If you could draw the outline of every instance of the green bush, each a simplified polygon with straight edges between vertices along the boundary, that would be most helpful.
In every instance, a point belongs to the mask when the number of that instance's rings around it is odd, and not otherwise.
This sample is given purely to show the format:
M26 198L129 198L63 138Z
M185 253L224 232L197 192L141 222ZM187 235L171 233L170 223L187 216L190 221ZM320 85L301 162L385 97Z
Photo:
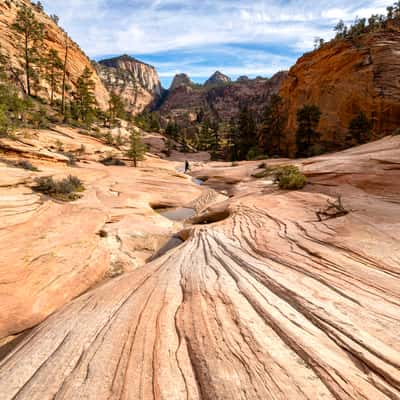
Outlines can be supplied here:
M40 170L32 164L27 160L19 160L15 165L16 167L31 171L35 171L36 172Z
M251 175L251 176L255 178L260 179L268 177L271 173L271 171L267 168L263 168L263 170L259 172L257 172Z
M301 173L298 167L291 165L286 166L277 168L274 172L275 176L275 183L278 183L279 189L292 190L297 190L301 189L306 185L307 181L306 177Z
M81 179L71 175L67 178L63 179L59 181L54 180L53 177L40 177L35 179L36 185L32 188L36 191L50 196L56 199L64 201L73 201L78 199L81 197L77 192L83 192L85 189Z
M111 157L107 157L99 161L101 163L106 166L125 166L126 164L121 160L117 158L110 156Z

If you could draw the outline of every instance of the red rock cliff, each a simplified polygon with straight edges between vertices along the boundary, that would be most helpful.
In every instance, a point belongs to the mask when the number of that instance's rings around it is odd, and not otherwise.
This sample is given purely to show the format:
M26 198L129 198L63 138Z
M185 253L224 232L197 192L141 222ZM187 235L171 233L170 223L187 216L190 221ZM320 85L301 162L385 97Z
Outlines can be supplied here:
M323 139L339 143L344 140L350 121L362 110L373 122L375 135L381 136L392 133L394 129L399 128L400 114L400 29L392 26L389 32L385 32L366 35L360 38L356 44L348 40L337 41L325 45L321 49L303 56L298 61L290 70L287 78L282 85L280 92L287 102L289 119L287 124L288 144L292 155L294 150L295 134L297 127L296 116L297 110L305 104L315 104L319 106L322 113L319 129L322 135Z
M56 49L59 53L60 57L64 58L65 38L65 33L50 17L33 6L29 0L15 0L8 4L4 1L0 1L0 44L3 49L11 58L11 62L16 65L19 61L19 57L16 40L13 32L11 26L15 19L18 10L18 6L23 4L32 8L37 19L45 25L45 32L44 49ZM78 45L69 39L69 54L67 66L67 82L73 90L79 77L87 66L93 73L92 77L95 82L95 93L99 106L103 109L107 108L109 95L105 87L96 72L89 59L79 47Z

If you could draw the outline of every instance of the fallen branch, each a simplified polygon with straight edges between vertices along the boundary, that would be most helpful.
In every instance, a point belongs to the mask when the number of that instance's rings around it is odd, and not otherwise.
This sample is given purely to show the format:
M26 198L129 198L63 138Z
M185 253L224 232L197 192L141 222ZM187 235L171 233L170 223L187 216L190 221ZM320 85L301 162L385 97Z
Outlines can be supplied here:
M338 196L337 200L334 202L327 200L328 206L323 210L318 210L316 213L319 222L335 218L338 218L347 215L350 211L346 209L343 205L341 196Z

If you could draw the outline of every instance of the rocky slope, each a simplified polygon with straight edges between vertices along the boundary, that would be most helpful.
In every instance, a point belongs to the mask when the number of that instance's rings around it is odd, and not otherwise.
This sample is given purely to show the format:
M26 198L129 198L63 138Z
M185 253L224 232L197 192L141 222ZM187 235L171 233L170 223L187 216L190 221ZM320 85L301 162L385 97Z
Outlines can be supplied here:
M2 218L0 279L1 337L27 328L64 304L69 303L38 326L5 346L0 364L0 391L2 399L177 399L305 399L388 400L400 397L400 349L398 340L400 304L400 251L398 239L400 232L399 173L400 137L391 137L344 152L298 162L311 181L302 191L292 192L279 191L270 181L250 177L257 170L260 162L244 162L235 167L228 163L193 164L194 175L208 178L208 182L222 182L231 187L229 199L210 197L210 189L194 185L188 178L174 171L178 164L149 157L141 169L100 166L95 160L102 147L95 140L63 128L56 128L60 133L40 130L30 143L41 143L49 151L49 144L58 137L71 146L84 139L88 153L78 167L72 169L59 163L39 161L40 173L33 173L1 166L1 206ZM187 205L197 198L198 214L180 235L186 242L140 268L137 257L155 237L173 232L173 222L154 212L151 208L168 205ZM87 189L82 199L70 204L62 204L33 194L28 185L32 174L63 174L74 173L84 179ZM315 212L338 195L342 195L344 204L351 212L344 217L318 222ZM115 260L129 266L131 271L92 290L73 301L69 300L95 283ZM104 229L108 234L98 235L99 229ZM272 160L271 165L288 161Z
M233 117L237 117L241 105L246 104L250 106L254 111L259 112L264 108L272 94L277 93L282 83L286 76L286 72L280 72L269 79L242 79L236 82L230 82L223 74L215 74L208 80L208 84L202 85L194 85L186 75L178 75L175 79L173 84L160 108L161 115L168 117L172 117L176 119L183 118L189 114L193 120L201 110L210 117L216 118L222 121L228 121Z
M299 59L295 66L290 69L287 79L283 83L280 93L287 103L289 118L287 128L289 146L293 155L294 143L294 136L296 129L296 111L305 104L315 104L320 107L322 114L319 129L325 139L342 145L350 122L361 110L373 121L374 132L378 135L390 134L399 127L400 113L400 64L398 56L400 52L400 29L393 26L388 32L364 35L355 44L349 40L336 41L325 45L319 50L305 55Z
M98 73L108 90L117 94L122 97L129 111L134 114L138 114L151 104L157 101L161 97L163 90L157 72L154 67L126 55L118 57L100 61L96 66Z
M44 49L54 49L58 51L61 58L64 58L65 50L66 33L48 16L33 6L29 0L15 0L10 2L0 1L0 44L4 52L11 57L11 61L14 66L19 66L20 56L17 49L17 43L10 27L15 19L18 5L24 4L32 9L40 22L44 23L46 31L44 45ZM96 71L88 58L75 42L69 39L69 53L67 67L67 82L73 91L79 77L87 66L93 73L92 77L95 83L95 91L96 99L100 107L104 109L108 108L108 102L109 94L98 76Z

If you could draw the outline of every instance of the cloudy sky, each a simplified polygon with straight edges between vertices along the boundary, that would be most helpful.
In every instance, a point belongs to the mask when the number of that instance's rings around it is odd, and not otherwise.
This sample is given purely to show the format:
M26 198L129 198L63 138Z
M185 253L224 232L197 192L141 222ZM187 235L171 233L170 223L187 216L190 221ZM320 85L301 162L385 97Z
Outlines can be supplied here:
M280 70L289 68L300 55L313 48L314 37L330 38L333 34L332 28L340 18L350 23L356 17L369 16L374 13L384 13L386 6L392 4L391 0L373 0L369 1L349 0L143 0L42 0L47 12L59 15L61 24L86 52L91 57L97 59L126 53L157 67L165 88L169 86L170 81L176 73L185 72L195 81L202 82L216 70L220 70L235 79L240 75L257 76L268 76Z

